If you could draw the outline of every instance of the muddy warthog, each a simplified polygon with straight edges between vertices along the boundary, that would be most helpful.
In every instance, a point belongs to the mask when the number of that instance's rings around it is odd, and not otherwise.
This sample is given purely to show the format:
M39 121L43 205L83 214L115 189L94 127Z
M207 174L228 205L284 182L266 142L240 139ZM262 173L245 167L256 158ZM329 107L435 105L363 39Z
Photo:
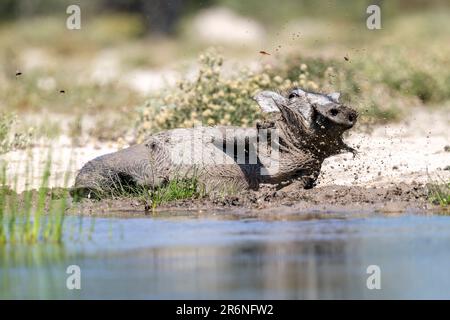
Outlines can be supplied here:
M355 152L343 142L342 134L353 126L357 119L357 112L351 108L339 103L339 93L334 93L329 95L307 92L296 87L284 94L267 91L260 92L254 98L263 112L271 113L270 119L257 124L255 128L219 127L198 127L187 129L174 129L149 136L144 143L135 145L117 152L99 157L89 162L81 169L76 178L74 191L82 195L96 195L107 194L120 186L153 188L163 185L173 179L195 178L208 192L238 191L245 189L257 189L262 184L274 184L281 188L294 182L304 188L310 188L314 186L325 158L344 152Z

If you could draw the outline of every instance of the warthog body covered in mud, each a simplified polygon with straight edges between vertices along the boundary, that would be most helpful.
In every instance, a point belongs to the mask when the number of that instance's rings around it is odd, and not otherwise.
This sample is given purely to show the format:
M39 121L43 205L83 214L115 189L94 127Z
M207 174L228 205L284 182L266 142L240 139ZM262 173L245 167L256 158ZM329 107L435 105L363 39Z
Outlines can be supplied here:
M175 129L151 135L145 142L116 152L99 157L87 163L80 171L76 179L74 190L83 195L88 195L94 193L98 195L107 194L121 186L154 188L163 185L171 180L195 178L209 192L226 192L247 189L257 189L262 183L275 184L280 187L296 182L300 187L309 188L314 186L324 159L342 152L355 151L343 142L341 135L355 124L357 117L356 111L338 102L339 94L327 95L307 92L296 87L284 95L269 91L260 92L255 97L263 112L272 113L272 119L257 124L256 128L248 129L233 127L199 127L187 129Z

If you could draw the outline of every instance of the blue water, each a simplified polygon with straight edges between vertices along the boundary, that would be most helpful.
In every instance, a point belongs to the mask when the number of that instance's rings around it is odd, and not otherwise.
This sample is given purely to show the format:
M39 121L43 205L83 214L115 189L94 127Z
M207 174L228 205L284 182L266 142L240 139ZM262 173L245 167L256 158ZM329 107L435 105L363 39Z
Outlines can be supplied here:
M377 215L308 220L299 219L273 220L222 214L212 215L168 214L142 218L86 218L68 217L65 222L66 237L64 246L9 247L0 251L0 298L81 299L119 298L156 299L184 298L189 299L331 299L412 298L417 299L450 298L450 217L444 216L405 215L392 217ZM68 290L66 286L66 268L70 265L79 265L81 272L81 290ZM369 265L379 265L381 289L368 290L366 281L369 276L366 271ZM81 220L83 233L78 235Z

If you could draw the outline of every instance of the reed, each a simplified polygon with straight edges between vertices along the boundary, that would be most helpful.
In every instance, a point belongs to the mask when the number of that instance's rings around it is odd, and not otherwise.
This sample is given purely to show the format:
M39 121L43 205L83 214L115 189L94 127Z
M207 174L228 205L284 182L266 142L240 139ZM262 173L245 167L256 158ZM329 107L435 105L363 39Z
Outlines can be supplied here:
M56 243L61 243L63 238L64 230L64 221L66 209L68 205L69 193L66 187L69 183L70 171L67 170L64 177L64 188L60 189L53 189L49 188L49 182L52 175L52 158L49 152L45 165L42 177L40 179L39 188L32 190L28 188L33 178L33 174L32 161L28 160L26 165L25 180L26 190L19 194L17 191L18 174L14 177L12 190L8 184L6 171L7 169L7 163L3 161L0 172L0 245L15 244Z

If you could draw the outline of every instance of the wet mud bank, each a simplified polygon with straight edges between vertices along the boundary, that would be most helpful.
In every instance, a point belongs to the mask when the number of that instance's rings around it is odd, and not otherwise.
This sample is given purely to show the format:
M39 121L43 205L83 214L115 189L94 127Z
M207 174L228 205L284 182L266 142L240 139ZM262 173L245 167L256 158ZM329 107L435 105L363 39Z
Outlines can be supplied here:
M196 214L212 214L216 215L225 214L242 214L264 216L312 215L358 213L364 214L371 213L446 213L448 209L432 204L428 199L429 192L426 185L402 183L383 187L342 186L336 185L317 187L312 189L286 190L276 190L269 188L263 188L258 191L250 191L236 195L179 200L161 205L155 209L151 209L148 204L141 199L130 198L94 200L86 199L72 204L68 210L68 214L99 215L121 215L125 216L158 214L166 212L191 211Z

